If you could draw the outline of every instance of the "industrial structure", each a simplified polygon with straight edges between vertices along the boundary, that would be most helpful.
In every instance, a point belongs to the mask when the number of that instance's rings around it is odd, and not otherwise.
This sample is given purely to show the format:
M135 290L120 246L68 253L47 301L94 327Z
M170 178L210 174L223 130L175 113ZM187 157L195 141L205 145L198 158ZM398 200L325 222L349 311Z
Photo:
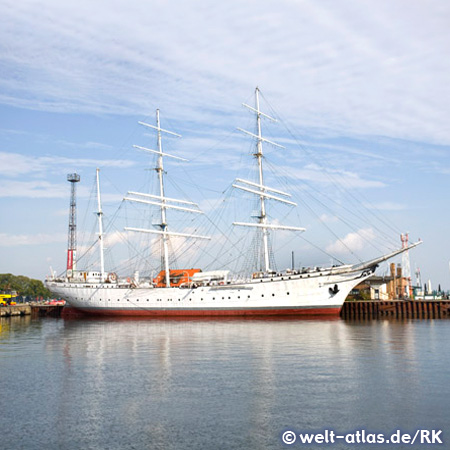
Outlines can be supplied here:
M80 182L80 177L77 173L67 174L67 179L71 184L70 208L69 213L68 245L67 258L67 278L72 278L73 274L76 269L76 254L77 244L76 221L76 183Z
M389 273L383 276L378 276L374 275L368 278L356 286L352 290L347 298L349 300L375 300L386 301L399 299L404 300L438 300L444 298L448 298L448 293L441 291L440 285L438 290L432 290L430 279L427 283L422 284L421 273L418 266L415 271L415 285L412 284L409 253L406 249L402 254L402 260L401 264L391 263ZM409 244L409 240L408 233L399 235L402 243L402 248L407 249Z
M413 291L412 288L411 276L410 263L409 252L407 249L402 255L402 270L403 276L408 282L406 286L405 285L405 290L404 294L407 298L411 297ZM408 242L409 238L408 233L402 234L400 236L402 244L402 248L408 248Z

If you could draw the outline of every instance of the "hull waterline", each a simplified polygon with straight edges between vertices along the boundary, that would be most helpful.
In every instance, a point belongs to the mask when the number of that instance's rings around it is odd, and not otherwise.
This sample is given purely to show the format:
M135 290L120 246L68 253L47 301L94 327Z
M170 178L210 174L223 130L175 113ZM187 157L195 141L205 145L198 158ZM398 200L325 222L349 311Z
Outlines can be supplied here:
M254 308L244 309L221 309L185 310L155 309L153 310L119 309L83 308L84 309L70 307L82 314L98 316L138 317L237 317L244 317L253 316L255 317L268 316L337 316L340 314L341 306L336 307L320 308L291 308L281 309L277 308L269 309L258 309ZM65 314L73 314L76 312L68 312Z

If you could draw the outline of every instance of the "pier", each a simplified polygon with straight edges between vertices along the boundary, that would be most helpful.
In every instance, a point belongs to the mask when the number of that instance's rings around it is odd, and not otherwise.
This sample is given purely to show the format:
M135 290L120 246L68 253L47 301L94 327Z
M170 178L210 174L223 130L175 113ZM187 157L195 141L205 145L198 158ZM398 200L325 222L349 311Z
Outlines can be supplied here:
M6 317L23 316L30 315L34 318L45 317L61 317L61 313L64 307L65 306L59 305L50 305L34 303L29 304L21 304L4 306L0 307L0 317Z
M64 307L63 305L55 305L35 304L31 304L31 314L33 318L44 317L51 317L58 318L60 317Z
M27 315L31 315L32 311L31 310L31 306L27 304L23 305L19 305L5 306L0 307L0 317L22 316Z
M346 301L341 310L340 316L345 319L359 319L391 317L396 318L431 319L444 318L450 318L450 300L432 300L428 301L420 300L393 300L391 301Z

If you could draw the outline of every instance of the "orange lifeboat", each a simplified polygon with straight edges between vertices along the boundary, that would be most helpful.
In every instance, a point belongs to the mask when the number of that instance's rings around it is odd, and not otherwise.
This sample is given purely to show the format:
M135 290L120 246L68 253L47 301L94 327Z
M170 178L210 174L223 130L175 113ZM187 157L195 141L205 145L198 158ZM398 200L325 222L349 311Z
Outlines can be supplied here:
M185 283L189 283L192 276L196 273L201 272L201 269L182 269L178 270L169 270L170 276L170 287L178 287ZM164 269L153 279L153 284L158 288L166 287L166 274Z

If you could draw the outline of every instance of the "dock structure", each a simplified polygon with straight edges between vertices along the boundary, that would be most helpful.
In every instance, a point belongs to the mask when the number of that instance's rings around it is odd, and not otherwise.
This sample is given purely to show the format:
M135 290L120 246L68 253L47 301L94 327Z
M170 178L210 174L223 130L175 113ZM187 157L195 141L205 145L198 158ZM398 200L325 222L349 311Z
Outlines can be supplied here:
M29 304L21 304L4 306L0 307L0 317L10 317L31 315L33 318L46 317L61 317L61 313L64 307L63 305L50 305L35 303Z
M450 300L398 300L382 301L377 300L373 301L345 301L340 313L341 318L346 319L370 319L387 318L412 319L441 319L450 318ZM35 304L17 305L0 307L0 317L23 316L30 315L34 318L44 317L69 318L81 316L75 313L72 308L58 305Z
M49 305L41 304L37 305L35 304L31 306L31 314L33 318L44 317L52 317L57 318L61 317L61 314L65 305Z
M0 307L0 317L4 317L19 316L31 315L31 306L26 304L27 305L18 305L4 306Z
M357 319L382 318L386 317L399 318L427 319L450 318L450 300L432 300L428 301L418 300L393 300L391 301L346 301L341 310L341 317L345 319Z

